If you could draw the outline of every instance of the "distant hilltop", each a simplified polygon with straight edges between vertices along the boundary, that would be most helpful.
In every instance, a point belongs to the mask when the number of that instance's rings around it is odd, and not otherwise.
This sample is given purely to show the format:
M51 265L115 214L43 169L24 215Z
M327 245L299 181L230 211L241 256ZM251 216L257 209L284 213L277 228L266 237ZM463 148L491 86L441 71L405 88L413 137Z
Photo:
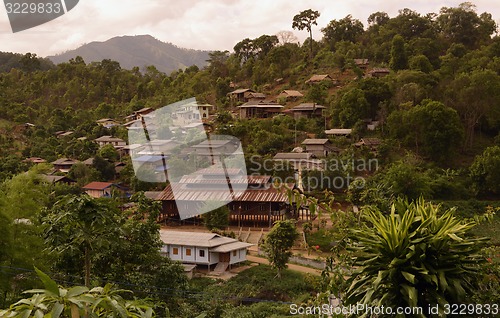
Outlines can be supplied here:
M95 62L99 62L105 59L110 59L119 62L122 68L131 69L136 66L143 70L145 66L153 65L160 71L168 74L175 70L182 69L194 65L200 67L204 67L207 63L209 51L205 51L180 48L170 43L163 42L149 35L139 35L135 36L125 36L115 37L103 42L92 42L84 45L74 50L68 51L58 55L46 57L56 64L67 62L74 57L81 56L86 63Z

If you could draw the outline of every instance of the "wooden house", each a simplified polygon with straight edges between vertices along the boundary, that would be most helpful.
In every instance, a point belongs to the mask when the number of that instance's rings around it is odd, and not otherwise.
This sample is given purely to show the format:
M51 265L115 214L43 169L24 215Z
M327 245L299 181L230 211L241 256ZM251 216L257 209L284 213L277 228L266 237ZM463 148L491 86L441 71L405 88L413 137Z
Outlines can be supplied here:
M307 84L317 84L323 82L323 81L336 82L330 75L326 74L321 74L323 75L312 75L309 79L304 82Z
M329 139L305 139L302 143L302 144L305 148L305 152L311 153L315 155L317 157L326 157L330 154L338 154L340 153L340 149L332 145L332 144Z
M95 141L99 146L101 148L107 145L111 145L115 147L116 148L121 148L125 146L126 146L126 142L123 139L115 137L109 136L102 136L96 139L95 140Z
M55 184L63 184L72 185L76 183L76 181L65 176L51 175L45 174L41 174L42 179L48 183Z
M283 98L287 101L293 101L302 98L304 95L298 91L294 90L284 90L277 96L278 100L279 98Z
M230 212L230 222L234 224L251 226L264 225L271 227L274 221L283 220L288 208L288 200L285 189L281 187L274 187L271 176L246 176L241 169L215 169L203 169L193 174L185 176L178 182L170 183L162 192L158 198L162 203L162 213L161 218L166 221L177 222L182 222L179 213L179 207L190 212L189 224L201 222L198 211L209 201L225 202ZM232 187L235 192L228 191L228 179L231 180ZM290 188L294 187L293 183L285 185Z
M251 89L246 88L244 89L237 89L233 91L228 93L227 96L229 96L233 101L238 102L247 102L250 100L249 96L251 93L255 93L255 91Z
M362 138L360 141L354 144L357 147L366 147L375 152L382 142L380 139L376 138Z
M374 77L378 78L386 76L390 74L390 70L387 68L374 68L368 72L368 76L370 77Z
M237 107L240 109L240 118L244 119L245 118L267 118L272 117L277 114L282 112L281 111L285 107L275 102L257 101L251 101Z
M367 59L354 59L354 61L355 65L359 67L360 69L364 70L368 68L369 64L369 60Z
M69 172L73 166L74 165L78 163L80 161L67 158L61 158L52 162L52 163L54 170L65 173Z
M118 125L118 123L114 120L110 118L104 118L96 121L97 124L102 126L106 128L110 128Z
M89 195L94 198L112 197L112 195L118 193L120 197L128 195L126 189L116 184L108 182L92 182L81 188Z
M295 119L306 118L320 117L323 116L323 110L327 108L326 107L321 105L317 105L316 103L303 103L301 104L296 106L285 111L285 112L290 114L291 113Z

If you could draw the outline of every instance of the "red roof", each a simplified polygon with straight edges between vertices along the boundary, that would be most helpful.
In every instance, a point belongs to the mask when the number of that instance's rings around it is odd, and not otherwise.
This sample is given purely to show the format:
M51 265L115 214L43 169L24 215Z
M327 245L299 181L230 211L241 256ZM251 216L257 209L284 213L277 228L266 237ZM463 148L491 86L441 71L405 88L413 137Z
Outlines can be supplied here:
M115 184L108 182L91 182L83 187L83 189L88 190L103 190L110 187L115 185Z

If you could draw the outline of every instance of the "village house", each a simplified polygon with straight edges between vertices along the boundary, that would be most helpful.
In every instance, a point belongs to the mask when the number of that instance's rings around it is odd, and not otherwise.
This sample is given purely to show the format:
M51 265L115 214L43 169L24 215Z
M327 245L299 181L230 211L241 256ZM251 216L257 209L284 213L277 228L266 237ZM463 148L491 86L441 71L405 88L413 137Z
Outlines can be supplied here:
M227 94L233 102L248 102L250 99L248 94L255 93L255 91L254 90L246 88L242 89L237 89Z
M304 95L298 91L294 90L283 90L277 97L278 99L283 98L287 101L294 101L298 99L303 97Z
M222 272L232 265L246 261L247 250L252 244L241 242L235 239L212 233L188 232L176 231L160 229L160 237L163 243L161 250L162 254L174 261L179 261L185 264L190 264L203 265L208 267L209 271L214 267L213 271Z
M377 149L380 145L382 143L380 139L376 138L362 138L360 141L354 144L357 147L366 147L370 149L372 151L376 151Z
M118 123L114 120L110 118L104 118L96 121L97 124L102 126L106 128L110 128L118 125Z
M31 158L27 158L23 160L23 162L35 164L46 163L47 161L45 159L37 157L29 157Z
M311 153L315 155L317 157L326 157L330 154L338 154L340 153L340 149L332 145L332 144L329 139L305 139L302 143L305 147L305 152Z
M266 99L266 95L262 93L254 92L250 92L252 93L247 94L247 97L248 101L257 101L264 100Z
M180 107L178 111L174 113L173 118L183 120L183 122L178 124L193 123L193 120L204 120L208 119L211 110L214 106L210 104L205 104L189 103Z
M59 138L69 137L69 136L73 135L74 132L72 131L58 131L56 132L55 133L56 137Z
M190 215L184 215L183 219L189 218L189 224L201 222L199 208L205 206L208 201L226 202L230 213L230 222L239 226L254 226L263 225L271 227L274 221L283 220L289 206L285 187L294 188L294 183L287 183L279 187L274 186L271 176L264 176L244 175L242 170L234 168L225 170L213 168L207 168L186 176L182 177L179 182L171 183L162 191L158 198L162 203L161 219L166 222L182 222L179 213L179 206L184 211L190 211ZM238 193L232 195L228 189L228 177L231 181L232 189Z
M80 161L67 158L61 158L52 162L53 167L56 172L58 171L64 173L66 173L70 171L73 166L74 165L78 163Z
M351 135L352 133L352 129L333 128L334 129L325 130L325 134L331 136L344 136L346 137Z
M282 112L281 111L285 107L275 102L259 101L258 102L254 101L251 101L237 107L240 109L240 119L251 118L267 118L272 117L277 114Z
M121 197L128 195L126 189L116 184L108 182L92 182L81 188L89 195L94 198L101 198L105 197L109 198L116 194Z
M144 148L144 146L140 144L129 144L131 145L126 145L121 148L121 155L134 155L136 154Z
M364 70L368 68L369 64L369 60L367 59L354 59L354 61L355 65L359 67L360 69Z
M368 72L368 77L374 77L378 78L386 76L390 74L390 70L387 68L374 68Z
M65 176L52 175L44 174L40 174L40 175L44 181L48 182L46 183L57 184L63 184L72 185L76 183L76 181Z
M142 149L136 153L139 155L166 155L171 154L172 150L178 147L180 143L174 140L168 139L162 140L164 139L156 139L148 142L142 145L139 145Z
M331 75L325 74L323 75L312 75L309 79L304 82L307 84L318 84L324 81L335 83L337 82L330 76Z
M274 161L279 162L289 162L294 170L324 170L324 165L322 160L315 159L316 157L314 154L305 152L300 153L292 152L286 153L277 153L273 158ZM284 169L281 166L280 169Z
M323 110L327 108L326 107L321 105L317 105L316 103L303 103L301 104L296 106L292 108L285 111L287 113L292 113L295 119L306 118L321 117L323 114Z
M227 157L228 155L243 154L240 150L240 142L236 139L210 139L191 146L182 150L184 154L191 156L191 155L196 156L197 162L205 162L213 165L219 163L223 157Z
M143 108L133 112L132 114L124 118L128 121L141 120L143 119L141 118L149 114L155 110L149 107L144 107L146 108Z
M122 139L116 137L108 136L102 136L96 139L95 140L95 141L99 146L101 148L107 145L111 145L115 147L116 148L121 148L125 146L126 146L126 142Z

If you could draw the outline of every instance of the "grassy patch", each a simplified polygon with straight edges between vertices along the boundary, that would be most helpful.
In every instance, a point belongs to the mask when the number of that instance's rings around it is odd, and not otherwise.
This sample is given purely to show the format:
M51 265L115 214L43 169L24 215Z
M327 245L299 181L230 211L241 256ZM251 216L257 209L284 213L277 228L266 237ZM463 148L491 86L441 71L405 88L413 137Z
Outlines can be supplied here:
M276 278L276 271L269 266L261 264L244 271L216 288L222 297L229 296L235 300L244 303L251 303L257 300L270 300L288 302L302 301L306 300L318 290L319 278L311 275L303 274L293 271L287 270L283 271L281 278Z
M306 239L308 243L308 245L313 247L315 246L319 246L319 249L324 252L328 252L330 251L332 246L331 245L332 242L331 235L329 235L328 231L324 229L319 229L321 230L316 230L310 233L306 236Z

